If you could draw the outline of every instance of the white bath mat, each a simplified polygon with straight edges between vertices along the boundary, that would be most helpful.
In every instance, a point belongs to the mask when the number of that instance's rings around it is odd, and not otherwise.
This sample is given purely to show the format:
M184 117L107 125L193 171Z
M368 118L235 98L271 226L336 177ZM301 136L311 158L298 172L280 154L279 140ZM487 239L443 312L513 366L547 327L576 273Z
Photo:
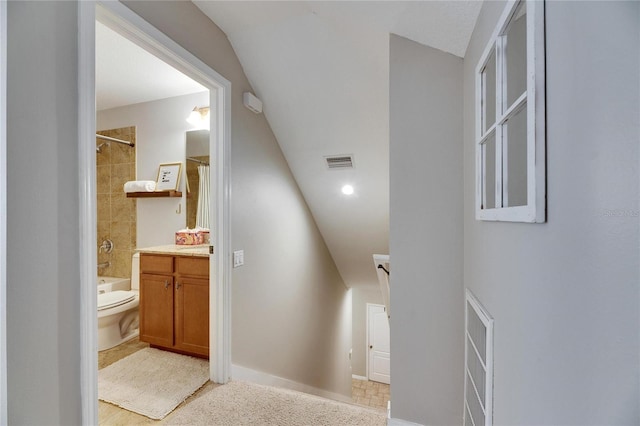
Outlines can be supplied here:
M114 404L123 408L143 415L155 420L159 420L163 418L208 381L209 377L209 362L205 360L173 353L151 348L145 348L105 368L98 371L98 394L100 400Z

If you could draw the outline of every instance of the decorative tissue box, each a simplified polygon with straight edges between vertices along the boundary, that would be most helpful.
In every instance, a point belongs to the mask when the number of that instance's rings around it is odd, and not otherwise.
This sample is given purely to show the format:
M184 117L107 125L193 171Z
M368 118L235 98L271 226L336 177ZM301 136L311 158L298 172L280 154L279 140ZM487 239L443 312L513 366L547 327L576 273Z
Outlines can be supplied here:
M209 231L201 228L199 229L186 229L180 230L175 233L175 245L198 245L205 244L209 242Z

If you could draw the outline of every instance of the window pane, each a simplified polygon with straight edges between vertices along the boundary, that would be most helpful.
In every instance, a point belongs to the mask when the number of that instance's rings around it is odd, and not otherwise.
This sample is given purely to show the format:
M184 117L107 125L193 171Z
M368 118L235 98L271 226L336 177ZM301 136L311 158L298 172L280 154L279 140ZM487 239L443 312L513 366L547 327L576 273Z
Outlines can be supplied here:
M483 151L484 173L485 178L483 184L483 188L484 198L482 204L482 209L491 209L496 207L495 202L495 188L496 178L495 174L496 168L496 148L495 133L494 131L482 146Z
M506 152L507 165L506 190L508 195L505 201L505 207L510 206L527 206L527 104L505 123L506 140L504 145Z
M495 48L490 55L482 73L483 92L484 96L482 101L483 121L482 133L484 134L496 121L496 113L495 109L496 103L496 59Z
M526 91L527 62L526 21L526 4L522 0L512 19L506 35L506 59L505 68L507 79L507 88L505 110Z

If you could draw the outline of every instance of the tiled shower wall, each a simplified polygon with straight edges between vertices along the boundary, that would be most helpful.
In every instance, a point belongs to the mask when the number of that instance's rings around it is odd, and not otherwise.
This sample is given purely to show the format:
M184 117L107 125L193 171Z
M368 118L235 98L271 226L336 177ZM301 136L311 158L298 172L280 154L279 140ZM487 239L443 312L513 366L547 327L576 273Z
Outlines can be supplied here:
M96 138L96 146L107 142L96 155L97 167L97 226L98 264L110 261L110 266L98 269L98 276L130 277L132 256L136 245L136 198L126 198L123 188L124 183L131 180L135 180L136 172L135 168L136 148L129 146ZM108 136L135 143L136 139L136 126L99 131L101 135ZM114 245L113 251L109 254L100 251L100 246L105 239L110 239Z

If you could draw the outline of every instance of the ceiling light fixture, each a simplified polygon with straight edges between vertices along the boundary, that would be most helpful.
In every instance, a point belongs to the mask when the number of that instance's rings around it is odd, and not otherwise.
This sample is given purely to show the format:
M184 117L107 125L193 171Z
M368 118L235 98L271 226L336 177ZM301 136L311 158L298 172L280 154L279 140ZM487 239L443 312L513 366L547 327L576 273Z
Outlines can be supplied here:
M342 193L346 195L351 195L354 193L354 189L352 185L347 185L349 184L342 186Z
M210 109L209 107L198 107L196 106L191 112L186 121L199 129L209 129L210 127L209 115Z

